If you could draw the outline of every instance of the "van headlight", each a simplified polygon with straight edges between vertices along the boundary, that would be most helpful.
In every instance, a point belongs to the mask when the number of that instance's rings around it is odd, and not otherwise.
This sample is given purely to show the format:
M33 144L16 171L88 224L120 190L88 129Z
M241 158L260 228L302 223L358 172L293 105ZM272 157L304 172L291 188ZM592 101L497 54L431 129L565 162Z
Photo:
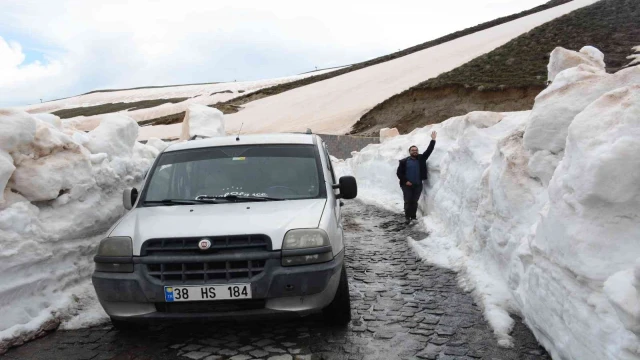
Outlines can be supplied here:
M133 272L133 262L132 239L128 237L113 237L109 238L106 238L101 241L98 248L98 252L94 259L96 271L105 272L119 272L128 273Z
M295 230L290 230L285 236L282 249L282 266L291 266L311 264L327 262L333 260L333 255L331 245L327 233L320 229L297 229Z

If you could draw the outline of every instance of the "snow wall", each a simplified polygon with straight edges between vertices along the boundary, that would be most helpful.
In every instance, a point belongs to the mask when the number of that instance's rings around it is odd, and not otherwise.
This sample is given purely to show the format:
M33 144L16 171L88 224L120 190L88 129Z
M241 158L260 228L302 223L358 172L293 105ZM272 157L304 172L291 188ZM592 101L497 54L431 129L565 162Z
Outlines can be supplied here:
M51 114L31 115L21 111L0 109L0 275L0 355L10 346L19 344L60 326L70 328L84 326L106 317L95 297L90 281L95 251L100 240L109 227L125 213L122 203L122 193L125 188L139 185L154 159L165 144L157 140L149 141L150 146L135 142L138 132L138 124L127 116L115 114L102 116L99 127L88 133L77 131Z
M570 55L573 59L584 58L584 53L557 51L552 55L550 71L557 71L553 83L538 96L532 111L512 113L475 112L389 139L379 145L370 145L346 161L334 159L337 173L357 176L360 200L398 211L402 210L402 195L395 173L399 159L407 156L410 144L426 150L432 129L438 132L436 147L428 162L430 174L419 206L429 235L426 239L409 239L414 249L426 260L458 271L461 285L474 292L501 345L511 346L512 313L520 315L554 359L640 359L640 66L625 69L615 74L606 74L602 64L580 63L564 70L554 65L570 63L553 57ZM591 47L588 54L599 57Z

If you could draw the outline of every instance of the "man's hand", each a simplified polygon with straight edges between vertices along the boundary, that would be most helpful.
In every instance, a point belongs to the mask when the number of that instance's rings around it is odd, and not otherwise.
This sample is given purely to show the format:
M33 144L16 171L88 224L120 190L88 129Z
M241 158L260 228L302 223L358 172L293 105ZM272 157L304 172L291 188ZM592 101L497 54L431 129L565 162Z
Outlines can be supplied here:
M406 186L412 186L412 183L409 181L407 181L406 184Z
M436 131L432 131L431 136L431 138L432 140L436 140L437 134L437 132Z

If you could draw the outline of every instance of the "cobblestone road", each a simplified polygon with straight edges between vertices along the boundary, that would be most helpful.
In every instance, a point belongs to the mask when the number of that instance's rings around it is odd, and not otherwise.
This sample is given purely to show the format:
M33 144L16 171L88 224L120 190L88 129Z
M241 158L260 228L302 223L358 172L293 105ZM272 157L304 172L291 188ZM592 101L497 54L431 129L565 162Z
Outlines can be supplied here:
M417 239L425 237L418 226L407 228L399 226L402 216L350 201L345 207L345 224L347 239L347 263L352 303L353 320L347 328L328 327L317 317L290 321L211 324L153 327L146 331L137 333L121 333L106 325L75 331L57 331L45 337L9 351L3 357L7 359L119 360L148 359L242 360L255 359L290 360L299 359L550 359L524 324L518 320L513 333L515 347L509 349L499 348L492 332L471 296L457 286L455 273L423 263L413 254L406 242L407 235Z

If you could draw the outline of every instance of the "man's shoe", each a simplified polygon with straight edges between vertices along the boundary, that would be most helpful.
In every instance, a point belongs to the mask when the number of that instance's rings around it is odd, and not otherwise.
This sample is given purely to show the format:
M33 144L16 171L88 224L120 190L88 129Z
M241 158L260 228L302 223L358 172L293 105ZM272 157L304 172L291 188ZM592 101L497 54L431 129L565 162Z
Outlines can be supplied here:
M406 218L405 222L405 226L406 225L410 224L411 220L411 218Z

